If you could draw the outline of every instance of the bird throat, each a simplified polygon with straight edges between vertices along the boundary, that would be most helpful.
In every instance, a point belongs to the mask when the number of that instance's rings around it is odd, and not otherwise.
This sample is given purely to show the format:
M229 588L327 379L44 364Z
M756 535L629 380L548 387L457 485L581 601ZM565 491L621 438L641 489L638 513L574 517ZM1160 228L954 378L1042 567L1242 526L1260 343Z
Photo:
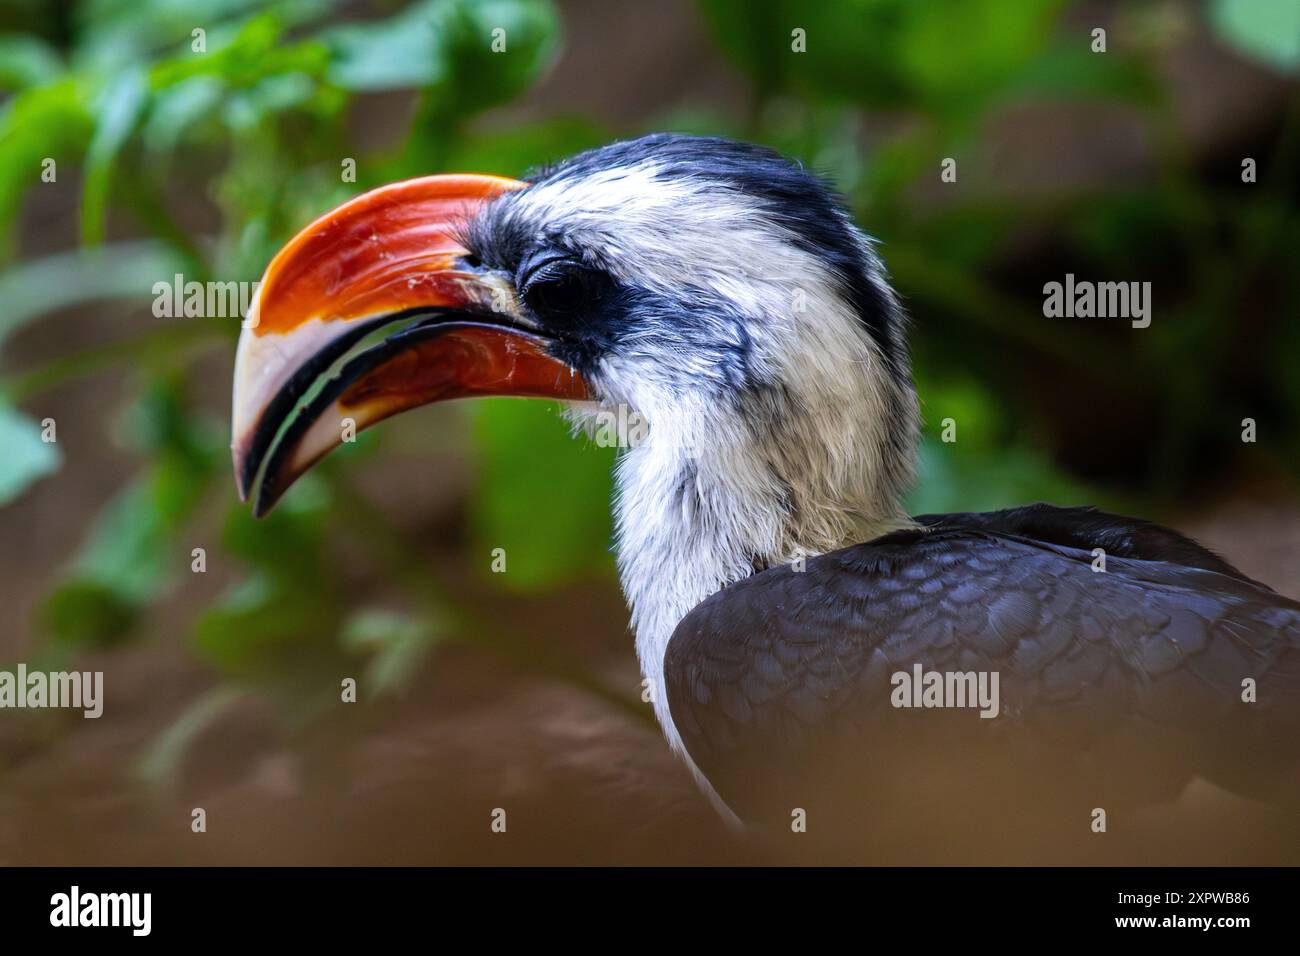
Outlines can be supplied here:
M664 691L663 660L676 625L701 601L731 584L770 567L793 563L911 525L895 501L862 501L847 492L841 500L824 488L815 488L781 473L760 449L702 448L693 456L679 444L649 441L624 453L618 463L615 514L620 579L631 610L631 621L646 689L658 719L673 749L684 753Z

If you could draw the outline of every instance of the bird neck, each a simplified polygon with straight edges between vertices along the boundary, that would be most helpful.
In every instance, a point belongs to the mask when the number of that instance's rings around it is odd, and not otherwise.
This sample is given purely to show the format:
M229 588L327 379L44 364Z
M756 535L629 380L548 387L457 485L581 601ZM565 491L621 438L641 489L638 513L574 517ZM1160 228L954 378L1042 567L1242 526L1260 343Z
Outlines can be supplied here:
M844 547L911 524L898 500L904 481L910 477L914 417L909 414L892 423L901 433L863 423L885 422L884 410L866 401L817 407L795 421L778 414L755 415L752 409L714 411L713 416L651 418L650 437L619 459L615 511L620 579L630 606L638 656L660 722L672 746L681 749L663 688L663 662L668 643L680 619L709 595L760 570ZM888 462L889 448L905 450L906 462Z

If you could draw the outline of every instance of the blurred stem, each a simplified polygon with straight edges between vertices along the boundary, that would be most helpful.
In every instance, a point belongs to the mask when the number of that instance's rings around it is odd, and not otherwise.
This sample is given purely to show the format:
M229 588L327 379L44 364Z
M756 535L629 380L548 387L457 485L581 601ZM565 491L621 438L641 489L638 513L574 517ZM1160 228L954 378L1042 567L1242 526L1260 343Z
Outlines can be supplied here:
M504 630L497 624L490 625L461 608L438 583L427 567L427 563L418 545L343 477L336 472L328 476L337 499L347 503L337 510L346 519L350 520L356 531L366 537L411 595L434 621L450 619L454 637L484 647L523 669L572 684L598 697L639 721L653 724L653 720L643 705L610 687L570 655L549 647L546 654L537 654L537 643Z
M144 782L157 787L174 781L178 778L181 765L193 741L217 719L245 696L244 690L227 685L220 685L205 692L149 743L145 752L135 765L135 773Z
M70 381L121 363L151 365L168 360L176 360L195 351L207 351L226 340L226 327L212 320L195 320L187 323L152 330L105 345L92 347L58 357L34 369L13 376L0 385L0 391L13 401L21 401Z

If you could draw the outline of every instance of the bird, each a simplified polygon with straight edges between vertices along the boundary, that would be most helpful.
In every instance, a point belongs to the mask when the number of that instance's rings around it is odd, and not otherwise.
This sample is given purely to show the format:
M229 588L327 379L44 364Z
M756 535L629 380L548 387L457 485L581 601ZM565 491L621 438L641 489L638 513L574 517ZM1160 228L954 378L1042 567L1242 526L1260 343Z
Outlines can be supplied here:
M664 736L726 821L744 827L853 833L909 811L960 823L955 832L997 831L990 818L1096 832L1097 811L1171 799L1198 778L1245 797L1295 808L1300 732L1300 606L1171 528L1085 506L1030 505L991 512L909 516L901 501L915 478L920 406L911 373L907 318L880 251L828 180L770 148L716 137L658 133L601 146L515 178L445 173L393 183L359 195L307 225L271 259L239 336L233 385L232 452L239 493L261 516L348 433L425 403L490 395L558 400L578 433L625 411L647 426L617 457L613 508L617 565L649 698Z

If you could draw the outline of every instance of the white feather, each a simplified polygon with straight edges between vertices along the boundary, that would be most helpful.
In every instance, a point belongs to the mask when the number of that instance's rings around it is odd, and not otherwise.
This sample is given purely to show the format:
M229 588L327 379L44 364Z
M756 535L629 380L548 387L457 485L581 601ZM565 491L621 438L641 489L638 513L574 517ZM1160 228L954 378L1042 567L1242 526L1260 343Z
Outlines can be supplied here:
M899 383L885 369L883 357L823 261L794 242L756 201L713 180L660 177L652 160L637 165L539 185L518 196L519 213L545 225L622 280L673 298L688 286L748 316L744 330L754 379L777 389L784 414L759 422L736 397L721 390L710 353L675 348L659 329L624 338L592 379L606 410L624 404L649 421L649 438L623 455L617 465L615 515L620 579L631 608L639 661L652 691L654 710L671 746L690 762L672 718L664 686L664 655L676 625L701 600L761 568L839 548L909 524L898 498L910 476L917 409L910 383ZM880 266L870 243L847 219L873 268ZM737 331L721 321L710 333L725 341ZM871 279L894 301L879 270Z

